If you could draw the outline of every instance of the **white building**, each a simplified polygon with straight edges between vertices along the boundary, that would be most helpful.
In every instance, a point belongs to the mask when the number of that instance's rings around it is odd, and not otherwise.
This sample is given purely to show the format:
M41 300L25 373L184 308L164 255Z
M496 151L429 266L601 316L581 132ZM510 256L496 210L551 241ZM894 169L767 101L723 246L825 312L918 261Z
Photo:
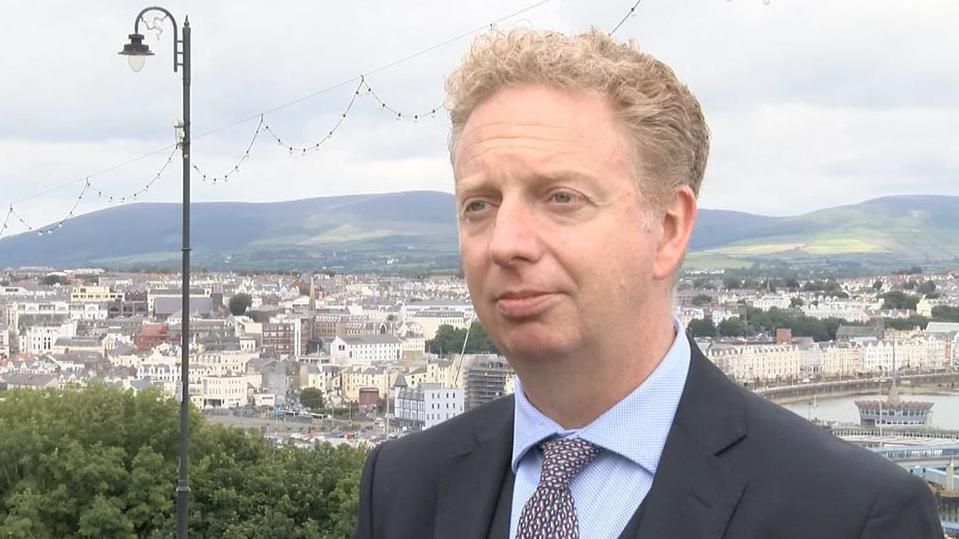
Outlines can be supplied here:
M868 372L891 372L894 368L898 370L933 370L943 368L952 363L948 355L948 348L945 341L932 338L920 338L916 339L884 341L864 344L862 349L863 363L863 369Z
M29 325L29 323L23 323L21 320L32 319L33 323L63 320L70 317L69 303L61 301L45 301L35 302L20 302L3 305L3 320L0 320L15 332L19 332L22 325Z
M204 352L196 354L191 358L191 365L200 365L209 367L214 376L223 376L244 374L247 370L247 363L253 358L258 357L258 353L244 351L224 351Z
M463 413L465 402L464 389L447 388L435 383L424 383L413 389L401 389L396 392L395 401L395 416L400 424L407 424L415 429L426 429Z
M391 335L360 335L356 336L336 336L330 344L330 353L333 360L353 363L394 362L400 359L402 347L400 339Z
M27 328L23 339L24 345L21 347L29 354L39 354L52 352L57 339L64 337L68 338L76 336L77 321L71 321L60 324L49 324L37 325Z
M752 299L750 303L756 308L767 310L771 308L788 309L791 303L790 298L787 294L767 294Z
M863 322L868 322L870 317L868 311L870 306L860 302L850 301L831 301L819 300L818 304L808 302L801 307L802 312L807 316L819 319L834 318L840 318L848 321Z
M106 302L121 301L125 298L123 292L113 292L109 287L99 286L83 286L72 289L70 302Z
M860 347L847 342L821 344L820 374L826 377L834 377L841 378L853 376L863 370L862 361L862 351Z
M71 302L69 305L69 315L71 319L78 320L107 320L109 312L108 304L104 303L84 302Z
M754 382L778 380L794 380L800 378L803 354L799 347L792 345L726 345L721 344L708 347L707 356L729 375L741 382Z
M0 322L0 358L5 358L10 357L10 351L9 340L10 335L5 325Z
M434 338L439 328L443 325L449 325L457 329L466 329L474 317L473 311L465 312L459 309L450 309L427 309L411 311L406 314L404 321L416 324L421 330L423 335L426 339L430 339Z
M243 375L239 376L234 375L220 376L205 376L201 378L201 395L204 408L233 408L246 405L248 400L248 376Z

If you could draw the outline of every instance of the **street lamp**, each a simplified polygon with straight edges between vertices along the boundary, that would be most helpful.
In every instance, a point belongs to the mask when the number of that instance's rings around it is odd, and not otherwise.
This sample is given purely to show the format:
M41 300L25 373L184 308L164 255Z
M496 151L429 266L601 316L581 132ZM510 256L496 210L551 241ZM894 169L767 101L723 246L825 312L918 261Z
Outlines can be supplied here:
M128 36L130 40L118 54L127 56L128 64L135 72L142 69L147 56L152 56L149 46L143 43L143 36L139 31L139 25L145 14L152 11L160 12L171 21L174 30L173 49L173 69L175 73L182 67L183 114L182 128L182 139L177 142L182 156L182 286L181 292L182 304L181 329L181 377L179 447L179 471L176 491L177 505L177 539L188 538L188 500L189 496L188 469L189 358L190 322L190 146L191 142L190 99L191 66L190 57L190 42L191 30L187 16L182 27L182 39L178 39L178 30L175 19L169 11L161 7L147 7L135 17L134 32Z

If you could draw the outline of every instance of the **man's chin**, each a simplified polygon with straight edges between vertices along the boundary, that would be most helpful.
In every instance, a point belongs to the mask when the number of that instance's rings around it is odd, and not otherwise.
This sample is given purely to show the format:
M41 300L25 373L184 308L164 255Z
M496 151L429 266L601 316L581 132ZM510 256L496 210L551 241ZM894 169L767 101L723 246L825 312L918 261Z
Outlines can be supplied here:
M542 335L514 335L503 343L503 352L511 362L518 361L533 362L546 361L567 355L573 348L568 340L555 335L550 336Z

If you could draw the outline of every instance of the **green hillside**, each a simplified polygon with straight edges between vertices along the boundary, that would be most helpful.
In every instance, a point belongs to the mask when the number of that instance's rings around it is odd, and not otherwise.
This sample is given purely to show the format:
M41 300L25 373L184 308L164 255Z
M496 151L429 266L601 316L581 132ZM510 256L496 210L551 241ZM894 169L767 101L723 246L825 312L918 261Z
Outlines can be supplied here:
M193 264L211 269L329 269L337 271L417 272L458 268L454 202L450 193L424 191L317 198L275 203L193 203L192 256ZM929 267L959 265L959 196L896 196L789 217L774 217L722 210L700 210L686 261L686 268L740 268L762 262L829 269L850 264L879 269L918 264ZM180 267L180 208L178 204L139 203L110 208L77 217L51 235L21 234L0 239L0 266L45 265L59 267L96 266L115 268L144 267Z

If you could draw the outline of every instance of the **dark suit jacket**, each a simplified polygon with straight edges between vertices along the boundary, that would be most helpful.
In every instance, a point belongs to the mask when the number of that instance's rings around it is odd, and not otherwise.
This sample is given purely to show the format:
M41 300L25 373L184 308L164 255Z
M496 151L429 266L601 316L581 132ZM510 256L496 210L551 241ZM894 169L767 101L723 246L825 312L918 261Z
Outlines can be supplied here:
M645 539L854 539L939 539L943 537L930 488L922 481L881 457L842 441L804 419L739 387L708 361L693 342L688 378L650 491L645 500L636 536ZM362 475L358 516L353 539L381 538L400 539L450 538L454 539L505 538L508 533L500 508L496 529L490 529L501 492L511 493L510 463L513 421L513 398L508 396L424 431L380 445L370 453Z

